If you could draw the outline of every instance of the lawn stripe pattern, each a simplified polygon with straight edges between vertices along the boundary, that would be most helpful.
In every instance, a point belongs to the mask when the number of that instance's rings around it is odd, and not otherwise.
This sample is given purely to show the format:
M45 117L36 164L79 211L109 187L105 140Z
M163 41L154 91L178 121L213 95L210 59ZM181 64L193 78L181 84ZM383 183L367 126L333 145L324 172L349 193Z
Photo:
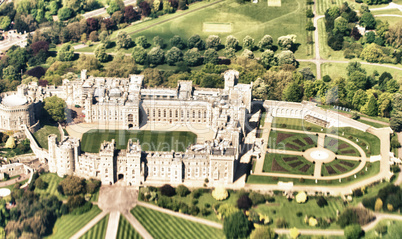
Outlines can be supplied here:
M61 178L54 173L45 173L47 174L42 174L40 177L42 180L48 183L48 187L47 188L43 190L35 188L35 193L37 193L45 195L54 195L58 197L58 199L63 200L67 198L66 196L62 196L57 190L57 187L59 183L64 179L62 178Z
M103 218L89 230L79 239L105 239L106 235L106 232L109 218L109 214Z
M150 209L143 207L138 206L131 210L131 212L144 227L155 239L162 238L222 238L223 236L222 230L211 227L198 223L193 222L180 218L163 213Z
M141 235L135 230L123 215L120 215L119 224L117 233L116 238L119 239L142 239Z

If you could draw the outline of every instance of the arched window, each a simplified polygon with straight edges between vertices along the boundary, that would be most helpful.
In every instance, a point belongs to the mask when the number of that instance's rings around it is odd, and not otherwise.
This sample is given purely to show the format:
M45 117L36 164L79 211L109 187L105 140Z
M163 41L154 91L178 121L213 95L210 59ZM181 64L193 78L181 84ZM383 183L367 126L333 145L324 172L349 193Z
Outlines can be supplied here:
M128 122L133 122L133 114L129 114L128 117Z

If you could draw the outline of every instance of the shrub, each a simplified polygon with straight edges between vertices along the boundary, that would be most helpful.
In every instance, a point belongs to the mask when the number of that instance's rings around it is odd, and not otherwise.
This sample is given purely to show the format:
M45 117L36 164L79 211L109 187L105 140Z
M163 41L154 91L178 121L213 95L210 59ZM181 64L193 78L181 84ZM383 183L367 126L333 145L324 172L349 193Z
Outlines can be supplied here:
M175 190L171 185L167 184L163 185L160 189L161 194L165 196L172 197L170 196L174 196L176 191Z
M383 222L379 222L375 227L375 230L378 234L383 235L387 233L387 224Z
M265 202L265 198L264 195L261 194L256 192L252 192L249 194L249 198L251 199L253 205L256 205L261 204Z
M192 203L193 205L197 205L198 204L198 200L196 199L192 199Z
M261 238L268 239L274 239L276 235L274 230L269 227L265 226L260 227L256 228L255 228L250 235L250 239L263 239Z
M288 224L286 220L283 218L279 218L276 220L276 224L277 228L287 228Z
M383 207L383 201L379 198L377 198L375 204L374 210L376 211L380 211Z
M175 191L176 193L177 194L182 197L183 197L187 196L190 192L188 188L187 187L183 185L179 185L176 189Z
M209 203L206 203L204 204L205 208L210 208L211 207Z
M320 196L316 201L318 206L321 208L327 205L328 205L328 203L326 199L322 196Z
M192 191L192 197L198 199L201 195L202 197L203 192L203 189L199 188L201 189L196 189Z
M360 238L362 234L362 230L360 225L356 224L354 224L346 227L344 231L344 236L345 234L346 239L358 239Z
M70 209L70 211L71 211L76 208L83 206L85 204L85 200L83 196L79 195L74 195L76 196L70 196L67 201L67 205Z
M48 187L48 183L44 181L40 178L37 178L35 181L35 186L36 188L44 190L45 189Z
M241 195L237 201L237 205L239 209L241 209L248 210L252 205L253 204L251 199L246 195L242 195L242 197Z
M211 213L210 210L207 209L207 208L203 208L201 209L201 213L203 216L207 216Z
M201 211L200 210L197 206L194 205L190 207L189 210L190 214L194 216L199 215L197 214Z
M229 216L224 220L223 226L223 230L226 237L227 238L246 238L249 234L252 227L251 223L245 215L241 212L236 212Z
M359 197L363 196L363 193L360 188L353 191L353 196L355 197Z
M304 214L301 212L297 212L296 215L298 217L300 217Z
M215 199L219 201L224 200L229 197L227 190L225 188L221 187L219 187L215 188L212 192L212 195Z
M305 203L307 200L307 194L303 191L299 192L296 196L296 202L299 203Z
M85 202L84 205L79 207L75 209L70 213L73 215L80 215L87 212L91 210L92 206L92 203L88 202Z

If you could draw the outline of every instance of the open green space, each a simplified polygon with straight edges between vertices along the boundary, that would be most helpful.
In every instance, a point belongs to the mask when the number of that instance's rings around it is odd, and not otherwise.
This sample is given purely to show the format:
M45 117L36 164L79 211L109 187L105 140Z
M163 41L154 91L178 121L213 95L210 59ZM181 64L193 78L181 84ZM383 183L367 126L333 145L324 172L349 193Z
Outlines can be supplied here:
M386 22L384 21L388 21L389 25L392 26L401 21L402 19L402 18L398 17L386 16L376 16L378 17L374 17L377 19ZM372 12L372 13L376 14L376 11Z
M402 234L402 221L382 220L379 223L387 225L387 230L386 234L380 236L375 230L376 229L372 229L368 231L365 231L365 234L363 238L368 238L366 239L373 238L392 239L400 239Z
M72 236L76 233L90 221L100 213L101 213L101 210L95 205L94 204L90 211L80 215L72 215L70 214L64 215L57 219L53 229L53 232L48 238L60 239L69 238Z
M57 174L53 173L47 173L45 174L40 175L40 178L47 183L48 183L48 187L45 189L41 189L35 188L35 193L37 193L43 195L54 195L58 197L60 199L58 200L63 200L67 199L67 197L62 195L57 191L57 187L59 183L64 179L60 177Z
M204 40L210 35L218 35L223 41L229 35L233 35L242 43L243 38L248 35L255 39L256 43L266 34L271 35L276 43L277 38L284 35L293 34L297 36L298 49L295 53L297 58L307 58L307 36L305 26L307 20L305 14L305 0L282 0L281 7L268 7L267 0L262 0L255 4L250 3L240 4L233 0L227 0L199 10L183 15L180 11L174 14L169 14L156 19L132 25L124 29L127 33L135 32L130 35L134 38L141 36L147 37L148 42L152 42L153 37L158 36L164 38L167 45L166 50L171 48L169 41L174 35L179 35L185 40L195 34L199 34ZM230 23L232 28L230 32L210 29L204 29L204 23L222 23L226 24ZM187 12L201 7L210 3L205 1L197 4L191 4ZM108 52L115 52L115 49L108 49ZM124 51L131 54L131 48ZM85 47L79 51L88 51ZM111 37L118 36L116 32ZM223 56L223 50L218 53ZM258 56L262 53L254 52ZM162 22L168 19L172 19L166 22ZM154 23L162 23L157 25Z
M357 149L355 147L348 143L343 140L335 138L328 136L326 136L324 142L324 147L330 150L336 154L340 155L355 156L361 156Z
M36 132L33 135L40 147L45 148L43 149L48 149L48 137L50 134L54 134L57 135L57 138L60 142L61 138L60 133L58 129L58 127L54 126L46 125L44 126Z
M118 229L116 237L116 239L142 239L141 235L136 231L123 215L121 215L119 221Z
M389 14L396 15L402 15L402 13L399 9L393 8L395 9L388 9L384 10L372 11L372 14L375 15ZM398 19L401 20L402 20L402 19ZM396 18L398 18L397 16Z
M296 174L301 175L312 175L314 172L314 167L315 165L301 156L290 155L284 154L276 154L268 153L265 157L263 168L263 172L278 173Z
M349 5L350 6L354 5L355 1L349 0L316 0L317 10L317 14L320 15L324 15L326 10L331 7L334 6L340 6L345 2L347 2Z
M306 215L325 218L336 218L336 214L337 210L342 211L345 207L341 198L336 198L328 197L327 199L328 205L321 208L317 205L315 198L309 197L305 203L301 204L297 203L295 200L289 201L286 197L282 196L275 196L275 202L266 204L261 204L257 206L254 210L264 215L268 215L269 218L274 220L274 223L277 218L284 218L288 224L288 228L292 228L294 227L302 229L315 229L315 227L312 227L303 222ZM329 229L336 229L340 227L336 223L332 223ZM299 217L295 214L299 212L303 215Z
M380 139L376 136L367 132L364 132L354 128L348 127L344 127L340 128L336 128L332 130L338 131L334 133L337 134L341 135L346 138L353 141L357 144L365 151L367 157L368 156L375 155L379 155L380 153Z
M106 232L109 218L109 214L103 218L96 224L83 235L80 239L105 239L106 235Z
M258 175L249 175L247 178L247 183L252 184L276 184L280 181L285 182L293 182L294 185L317 185L336 186L349 185L370 177L377 175L380 171L380 162L375 162L373 163L367 163L363 170L356 174L357 178L354 178L354 176L349 176L351 177L343 178L340 183L339 180L318 180L316 184L315 180L297 178L277 177L266 176ZM367 171L365 170L367 167Z
M383 124L370 121L359 119L357 121L361 122L368 125L372 126L376 128L381 128L388 127L387 125Z
M275 131L271 130L268 141L268 147L274 149L286 150L299 151L304 151L310 148L316 147L317 145L318 136L311 134L304 134L288 132L280 131Z
M316 77L317 75L317 68L315 63L311 62L298 62L299 66L298 64L298 69L309 68L310 68L310 69Z
M319 47L320 57L324 59L331 60L342 60L349 61L348 59L344 58L343 53L343 51L335 51L328 46L327 41L328 36L326 31L325 26L324 18L322 18L318 20L318 24L317 28L319 35ZM322 76L328 75L327 74L324 70L323 65L327 64L325 63L321 65ZM330 75L333 80L335 77L334 75ZM345 72L346 70L346 65L344 70Z
M322 127L321 127L317 125L306 121L302 119L292 118L274 117L272 124L272 128L283 128L296 130L300 130L308 132L308 131L315 132L321 132Z
M180 218L159 212L154 210L139 206L137 206L130 211L136 218L144 227L154 238L223 238L224 236L222 230L216 228L193 222Z
M129 130L91 130L82 135L82 151L86 152L95 153L99 153L101 142L115 140L117 149L126 149L128 140L132 138L134 143L138 139L144 151L169 151L173 150L178 151L185 151L188 146L195 143L197 137L195 133L184 131L151 131Z
M333 161L332 162L323 164L322 167L321 174L324 176L332 176L344 174L356 168L361 163L357 161L345 160L340 160L338 159Z
M332 79L334 79L338 77L342 77L346 78L347 76L347 72L346 68L348 64L349 63L323 63L321 66L322 75L330 75ZM376 70L380 75L384 72L389 72L394 78L398 78L402 76L402 66L399 64L395 65L391 65L391 66L396 67L400 67L400 69L389 68L385 66L371 65L362 64L361 66L366 70L367 74L368 75L372 75L372 73ZM353 59L353 61L361 61L358 59Z

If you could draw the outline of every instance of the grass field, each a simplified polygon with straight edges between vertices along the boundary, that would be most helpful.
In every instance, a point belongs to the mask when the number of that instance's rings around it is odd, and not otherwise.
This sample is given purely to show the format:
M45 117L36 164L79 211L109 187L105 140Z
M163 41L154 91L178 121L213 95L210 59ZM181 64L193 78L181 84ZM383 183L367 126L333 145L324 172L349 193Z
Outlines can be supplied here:
M116 237L116 239L142 239L141 235L134 229L124 216L121 215L119 221L118 229Z
M342 77L346 78L347 76L347 72L346 68L348 64L349 63L323 63L321 66L322 75L330 75L332 79L334 79L338 77ZM371 75L374 71L375 69L380 75L384 72L388 72L396 79L402 77L402 65L398 64L399 65L394 65L392 66L400 67L400 70L397 69L374 65L366 65L362 64L362 68L366 69L367 75Z
M80 239L105 239L106 235L106 231L108 223L109 215L110 214L108 214L84 234Z
M173 150L178 151L184 151L191 144L195 143L197 137L193 132L179 131L147 131L125 130L91 130L82 135L82 151L87 152L95 153L99 152L101 143L115 139L117 149L126 149L128 140L132 138L134 142L138 139L142 147L142 151L169 151Z
M180 218L149 209L144 207L137 206L130 211L136 218L144 227L154 238L211 238L224 238L223 234L222 230L221 230L201 224L193 222Z
M366 239L373 238L392 239L401 239L402 237L402 221L396 221L386 220L382 220L380 223L387 225L387 233L381 236L380 236L376 233L375 229L372 229L366 232L365 230L365 236L362 238L368 238Z
M322 165L322 169L321 172L322 176L332 176L337 175L344 174L354 169L360 164L358 161L342 160L334 160L334 161Z
M388 22L390 26L394 25L402 20L402 18L398 17L380 16L382 17L377 17L375 18L385 22L385 21L389 21ZM376 14L375 10L373 13Z
M291 118L274 117L272 124L272 128L282 128L298 130L302 130L308 132L308 131L315 132L321 132L322 127L319 126L301 119Z
M327 32L326 34L324 19L322 18L318 20L318 25L317 29L319 33L319 43L320 57L324 59L331 60L340 60L349 61L348 59L344 58L343 51L335 51L330 48L327 43ZM323 67L326 63L321 65L322 76L323 75L324 77L327 73L323 72ZM335 77L334 75L330 75L333 80ZM346 71L346 65L344 70Z
M316 0L317 7L317 11L318 15L324 15L326 10L331 7L334 6L341 6L344 2L348 2L349 6L351 6L355 5L355 2L350 0Z
M357 144L365 151L367 157L368 156L375 155L379 155L380 153L380 141L378 137L372 134L348 127L344 127L346 128L337 128L338 134L341 135L344 133L343 137L347 138L353 141Z
M253 175L248 176L247 183L252 184L276 184L280 181L287 182L293 182L294 185L321 185L332 186L349 185L356 182L373 176L378 174L380 170L380 162L375 162L373 163L366 163L367 171L364 169L358 173L356 179L352 176L347 178L343 178L340 183L339 180L319 180L315 184L315 180L305 179L301 181L297 178L287 178L283 177L275 178L269 176Z
M268 147L274 149L286 150L299 151L304 151L310 148L316 147L317 143L318 136L311 134L303 134L287 132L277 131L271 131L269 135L268 143Z
M374 15L388 14L397 15L402 15L402 12L398 9L386 9L388 10L384 10L372 11L373 16ZM402 19L398 19L401 20L402 20ZM396 18L398 18L397 16Z
M336 154L341 155L356 156L360 156L360 154L357 149L350 144L342 140L327 136L326 135L324 142L324 147L330 150Z
M372 126L376 128L382 128L390 126L388 125L378 123L365 120L360 119L356 120L358 121L368 125Z
M69 215L69 214L61 216L62 217L58 218L53 229L53 234L46 238L59 239L69 238L72 236L88 223L91 220L98 215L101 211L96 205L93 205L92 209L89 211L83 214L79 215Z
M204 23L220 23L231 24L232 28L231 32L216 32L212 33L221 37L224 44L227 35L235 35L242 45L242 40L245 36L249 35L254 38L256 43L266 34L272 35L275 43L277 38L284 35L293 34L297 35L297 43L300 44L295 54L296 58L306 58L307 46L306 42L307 40L305 26L307 20L305 14L305 0L282 0L281 7L268 7L267 0L262 0L255 4L247 2L244 4L239 4L234 0L227 0L183 16L179 15L185 12L179 12L160 17L160 18L137 24L128 27L123 30L129 33L139 31L130 35L134 38L141 36L145 36L148 40L148 42L152 42L153 37L158 36L164 38L167 45L166 50L172 48L168 40L177 34L186 40L194 34L198 34L205 40L212 32L203 32L203 27ZM186 11L198 8L210 2L204 2L190 5L190 9ZM179 17L155 26L150 26L156 23L169 19L177 16ZM108 52L115 52L117 49L108 49ZM261 52L255 52L256 56L260 56ZM118 36L116 32L111 37ZM223 56L223 50L218 53ZM84 48L79 51L88 51ZM149 28L144 30L144 26ZM125 52L133 51L130 49Z
M315 229L307 225L304 221L304 217L307 215L318 217L328 218L331 217L336 218L336 210L342 211L345 207L341 198L327 198L328 205L322 208L318 206L314 198L309 197L306 203L298 204L295 200L289 201L283 196L277 196L272 204L261 204L257 206L254 210L265 215L268 215L270 219L274 219L274 226L275 224L275 220L280 217L285 218L289 225L288 228L306 228ZM329 228L334 229L339 227L334 221ZM302 216L297 218L296 214L297 212L301 212Z
M307 160L302 156L298 156L282 154L275 154L269 153L271 154L266 154L263 167L263 172L280 173L294 174L303 175L312 175L314 172L314 164Z
M40 147L45 148L43 149L48 149L48 137L50 134L54 134L57 135L57 138L60 142L61 138L60 133L57 127L56 126L52 126L46 125L45 126L33 134L33 135Z
M64 179L62 178L61 178L54 173L45 173L47 174L42 174L40 177L42 180L48 183L48 187L45 189L44 190L35 188L35 193L38 193L42 195L54 195L58 197L61 200L67 199L67 197L60 194L59 193L57 190L57 185Z

